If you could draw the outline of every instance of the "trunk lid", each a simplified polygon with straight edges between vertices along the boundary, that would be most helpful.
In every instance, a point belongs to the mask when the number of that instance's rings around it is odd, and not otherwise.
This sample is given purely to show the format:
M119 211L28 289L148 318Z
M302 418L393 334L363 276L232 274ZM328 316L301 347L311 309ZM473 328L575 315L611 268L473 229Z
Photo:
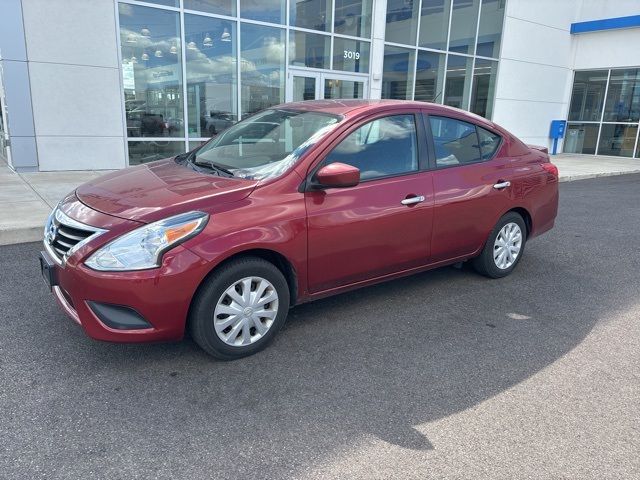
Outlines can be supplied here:
M529 148L543 153L548 155L549 152L547 147L543 146L527 144L527 148L528 146Z

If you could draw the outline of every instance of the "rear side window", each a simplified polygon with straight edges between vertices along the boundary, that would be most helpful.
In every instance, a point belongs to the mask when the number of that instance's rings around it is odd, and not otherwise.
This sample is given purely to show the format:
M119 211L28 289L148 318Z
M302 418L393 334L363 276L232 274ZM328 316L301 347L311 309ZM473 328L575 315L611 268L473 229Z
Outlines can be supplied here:
M470 123L444 117L429 116L429 120L434 143L436 162L436 166L441 167L459 165L481 161L481 154L475 125Z
M416 127L413 114L389 116L377 119L365 124L354 131L341 142L325 159L324 164L339 162L357 167L361 173L361 180L367 180L410 172L418 170Z
M492 158L498 149L500 143L501 137L491 132L480 127L477 127L480 144L481 151L483 160L487 160Z

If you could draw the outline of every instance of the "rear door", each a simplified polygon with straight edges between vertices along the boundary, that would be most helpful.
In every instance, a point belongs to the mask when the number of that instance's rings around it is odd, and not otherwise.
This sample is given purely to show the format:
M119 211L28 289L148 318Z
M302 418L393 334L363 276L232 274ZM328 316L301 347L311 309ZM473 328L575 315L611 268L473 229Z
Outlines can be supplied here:
M509 158L500 156L501 136L484 128L462 120L444 116L428 115L425 121L435 162L433 175L434 189L434 220L431 256L434 262L447 260L468 256L482 247L489 233L501 215L510 208L512 202L509 181L513 176L513 168Z
M384 115L362 121L336 141L317 168L337 161L358 167L361 172L361 183L355 187L314 190L305 193L308 222L308 279L310 292L314 293L420 266L428 263L431 234L433 198L432 173L421 169L427 165L424 132L420 111Z

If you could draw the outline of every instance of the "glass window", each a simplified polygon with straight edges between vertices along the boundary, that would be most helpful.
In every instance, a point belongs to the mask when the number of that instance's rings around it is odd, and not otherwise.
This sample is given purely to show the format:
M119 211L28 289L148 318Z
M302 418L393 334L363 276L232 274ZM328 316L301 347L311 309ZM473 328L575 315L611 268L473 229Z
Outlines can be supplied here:
M289 36L290 40L290 64L294 66L303 66L322 69L329 69L329 61L331 37L327 35L316 34L298 31L291 31Z
M458 53L470 54L471 56L475 51L475 41L480 0L453 0L449 46L449 50Z
M339 162L354 166L360 169L361 180L365 180L410 172L418 170L416 131L414 115L395 115L374 120L364 125L353 132L340 143L324 160L324 164Z
M419 51L418 55L414 99L429 102L442 103L442 91L444 83L444 75L445 55L433 52Z
M187 9L195 10L209 13L225 15L234 16L236 12L235 13L236 0L184 0L184 8Z
M334 37L333 69L351 72L364 73L369 73L370 42L342 38L338 37Z
M478 33L478 37L476 51L476 55L499 58L505 4L505 0L482 0Z
M604 121L620 122L637 122L640 118L640 69L628 69L624 70L611 70L604 115Z
M600 70L598 71L585 71L575 72L572 94L569 113L569 120L595 121L600 121L602 110L608 74L607 70Z
M285 34L283 29L245 23L241 23L241 59L241 77L240 81L241 89L242 116L248 115L273 105L284 102L285 60Z
M364 82L335 79L325 79L324 92L324 99L362 99L364 91Z
M148 3L152 3L165 6L175 7L179 7L179 0L143 0Z
M331 0L290 0L290 12L289 23L291 26L304 28L323 31L329 31L331 26Z
M464 109L468 109L472 74L471 75L473 60L471 57L465 57L451 54L448 56L444 104L458 108Z
M335 6L334 33L367 38L371 38L371 24L372 6L373 0L334 0Z
M314 77L293 76L293 101L316 100L316 78Z
M490 119L492 115L493 102L495 93L495 86L498 62L477 58L475 62L471 100L470 111L483 117Z
M447 37L449 22L449 17L451 6L451 0L422 0L419 38L417 43L422 47L445 50L447 45Z
M387 7L385 41L410 45L416 45L416 40L419 0L387 0Z
M475 125L465 122L449 118L430 116L429 118L434 144L437 166L442 167L465 164L480 161L481 155Z
M564 153L595 154L597 140L599 128L599 124L575 123L569 123L567 127L563 148Z
M478 136L479 138L481 151L483 160L487 160L492 158L497 151L500 144L501 138L500 136L480 127L477 127Z
M598 149L598 154L615 156L632 157L635 144L638 125L614 124L602 124Z
M240 16L244 18L273 23L284 24L285 22L285 17L286 1L282 0L240 0Z
M184 14L186 50L187 104L188 132L190 137L204 137L214 135L232 125L237 119L236 39L235 30L235 22L197 15Z
M180 42L180 20L177 12L119 3L121 53L123 61L122 68L127 128L127 136L132 137L162 137L167 136L184 137L182 89L182 64Z
M384 55L382 89L382 98L389 99L411 99L412 95L413 78L415 51L413 50L397 47L385 46Z
M316 112L309 112L284 109L268 109L236 124L205 145L196 155L196 161L222 167L228 170L236 177L256 179L273 178L285 172L302 156L307 149L321 138L339 122L340 117Z
M135 165L158 160L175 156L185 152L185 145L184 141L128 141L129 165Z

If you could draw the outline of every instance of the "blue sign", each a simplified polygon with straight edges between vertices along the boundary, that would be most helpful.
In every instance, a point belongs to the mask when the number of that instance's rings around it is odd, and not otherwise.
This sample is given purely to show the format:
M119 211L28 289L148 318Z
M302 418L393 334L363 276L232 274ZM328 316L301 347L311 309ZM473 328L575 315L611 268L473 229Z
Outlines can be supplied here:
M566 124L566 120L552 120L551 124L549 137L553 139L552 155L556 155L557 151L557 147L558 139L563 138L565 133Z
M553 139L563 138L564 136L566 125L566 120L552 120L551 125L549 137Z

